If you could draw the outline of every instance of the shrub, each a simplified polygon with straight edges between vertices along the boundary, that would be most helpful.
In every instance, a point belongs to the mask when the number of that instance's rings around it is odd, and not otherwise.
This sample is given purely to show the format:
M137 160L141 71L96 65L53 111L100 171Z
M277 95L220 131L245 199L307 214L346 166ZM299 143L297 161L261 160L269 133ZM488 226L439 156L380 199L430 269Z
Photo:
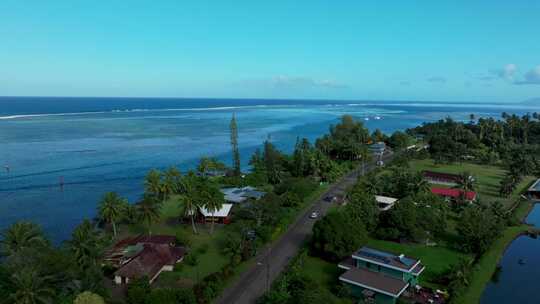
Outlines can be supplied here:
M192 243L191 234L183 230L180 230L175 233L176 242L179 246L180 245L187 247L191 247Z
M74 304L105 304L105 303L104 299L100 296L91 292L87 291L80 293L75 299L73 303Z
M314 253L330 261L338 261L349 255L367 241L367 233L363 225L359 225L356 221L342 211L336 211L328 214L314 225L311 247Z

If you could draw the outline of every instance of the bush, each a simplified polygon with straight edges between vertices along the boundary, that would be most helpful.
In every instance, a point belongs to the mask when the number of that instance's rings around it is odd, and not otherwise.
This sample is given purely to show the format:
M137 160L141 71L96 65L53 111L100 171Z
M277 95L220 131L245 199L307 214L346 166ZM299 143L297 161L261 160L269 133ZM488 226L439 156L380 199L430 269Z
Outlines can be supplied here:
M296 208L300 206L302 202L302 200L296 193L292 192L286 192L282 201L282 206L285 207Z
M86 292L80 293L75 299L73 303L74 304L105 304L105 303L104 299L100 296L91 292L87 291Z
M191 266L196 266L199 262L199 258L197 254L193 252L187 255L185 259L185 263Z
M146 295L145 304L193 304L197 303L194 293L191 289L182 289L174 288L176 289L164 288L159 288L151 291L150 295Z
M127 291L127 295L126 299L128 304L145 304L145 297L150 293L151 289L149 284L149 280L146 276L139 279L135 279L128 284Z
M175 233L176 242L179 246L180 245L187 247L191 247L192 243L191 234L183 230L180 230Z
M220 294L223 287L222 272L216 272L218 273L213 273L204 278L202 281L194 286L194 292L198 303L202 304L211 303L213 299L214 299Z
M203 244L197 249L197 253L201 255L202 255L208 252L209 248L209 244L205 243Z
M339 261L348 256L362 245L367 242L367 233L363 225L359 224L353 219L342 211L336 211L328 214L314 225L311 247L314 253L330 261Z

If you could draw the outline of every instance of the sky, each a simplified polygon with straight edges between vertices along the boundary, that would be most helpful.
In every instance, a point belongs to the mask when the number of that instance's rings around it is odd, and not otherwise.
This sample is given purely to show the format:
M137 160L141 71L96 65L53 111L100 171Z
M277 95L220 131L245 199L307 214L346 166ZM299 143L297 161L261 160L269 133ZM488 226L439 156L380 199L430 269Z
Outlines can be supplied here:
M267 98L452 101L515 102L540 97L540 1L319 1L315 0L305 1L203 1L144 1L2 0L0 4L0 96L97 96Z

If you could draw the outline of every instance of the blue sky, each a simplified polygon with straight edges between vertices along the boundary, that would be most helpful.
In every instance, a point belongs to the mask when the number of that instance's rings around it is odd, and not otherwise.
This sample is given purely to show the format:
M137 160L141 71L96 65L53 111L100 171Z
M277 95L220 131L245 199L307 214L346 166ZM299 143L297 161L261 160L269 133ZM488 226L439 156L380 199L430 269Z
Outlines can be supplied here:
M20 1L2 0L0 4L0 95L215 97L416 100L510 102L540 97L540 1L291 1L60 1Z

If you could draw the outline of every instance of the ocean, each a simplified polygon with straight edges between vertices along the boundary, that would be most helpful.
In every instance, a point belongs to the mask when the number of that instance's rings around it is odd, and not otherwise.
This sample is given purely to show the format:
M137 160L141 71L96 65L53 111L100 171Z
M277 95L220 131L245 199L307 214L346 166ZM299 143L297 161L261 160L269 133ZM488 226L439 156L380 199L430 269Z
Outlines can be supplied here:
M152 168L163 169L173 165L184 171L194 168L200 156L217 157L230 165L229 123L233 112L237 117L242 165L247 170L249 157L267 138L286 153L291 151L297 138L306 137L312 141L326 132L331 124L337 123L341 115L350 114L362 121L372 131L378 128L387 133L415 126L427 121L434 121L449 116L457 120L467 120L472 112L478 117L500 117L502 112L522 114L539 108L522 104L504 104L366 101L226 99L97 98L0 97L0 230L19 220L30 220L39 223L50 238L56 243L69 238L73 228L85 218L95 217L97 203L105 192L114 191L134 202L141 196L144 176Z

